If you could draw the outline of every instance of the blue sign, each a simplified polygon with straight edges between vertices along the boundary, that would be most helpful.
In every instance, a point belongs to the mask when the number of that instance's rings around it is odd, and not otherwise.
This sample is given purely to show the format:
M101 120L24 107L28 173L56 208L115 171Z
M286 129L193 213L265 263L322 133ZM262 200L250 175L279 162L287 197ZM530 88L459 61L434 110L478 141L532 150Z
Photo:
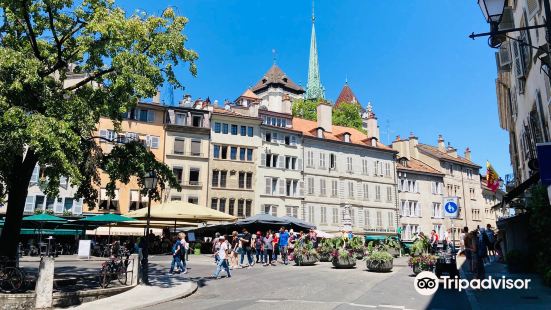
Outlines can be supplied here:
M446 203L444 207L447 213L453 214L454 213L458 210L458 207L456 203L451 201L450 201Z

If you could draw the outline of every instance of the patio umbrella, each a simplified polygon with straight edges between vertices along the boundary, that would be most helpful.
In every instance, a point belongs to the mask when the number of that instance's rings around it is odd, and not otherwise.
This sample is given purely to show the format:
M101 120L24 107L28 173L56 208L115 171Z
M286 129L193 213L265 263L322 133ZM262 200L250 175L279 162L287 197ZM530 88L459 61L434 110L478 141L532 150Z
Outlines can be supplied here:
M283 226L289 224L289 221L287 221L281 218L273 216L269 214L259 214L243 219L237 221L236 224L240 226L255 224L281 225Z
M335 235L319 230L315 230L316 236L319 238L324 238L328 239L336 237L335 236Z
M24 216L23 221L28 222L39 225L39 241L41 244L42 240L42 232L44 224L59 225L60 225L67 222L68 221L63 218L59 217L48 214L43 213L41 214L37 214L30 216L25 217Z
M96 224L106 224L109 226L109 230L108 243L110 243L110 232L111 224L114 223L119 223L124 222L135 221L135 219L130 217L123 216L116 214L101 214L103 215L90 216L80 220L78 221L80 222Z
M235 221L236 217L225 213L202 206L181 201L172 201L151 207L150 216L150 220L159 221L163 221L170 220L175 222L179 221L196 223L200 223L210 221ZM143 208L138 210L130 212L126 215L134 218L145 219L147 218L147 208Z
M295 217L289 216L284 216L280 218L291 223L291 225L298 226L298 228L305 229L310 229L315 228L315 225L311 223L301 220Z

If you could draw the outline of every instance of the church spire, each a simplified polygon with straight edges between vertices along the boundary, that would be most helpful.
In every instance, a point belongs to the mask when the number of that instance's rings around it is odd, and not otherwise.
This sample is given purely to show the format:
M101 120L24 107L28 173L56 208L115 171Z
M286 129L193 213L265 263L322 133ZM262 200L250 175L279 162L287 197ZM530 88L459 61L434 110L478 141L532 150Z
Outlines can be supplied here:
M312 2L312 27L311 40L309 61L308 78L306 94L306 99L325 99L324 89L321 83L319 69L317 47L316 41L315 26L314 0Z

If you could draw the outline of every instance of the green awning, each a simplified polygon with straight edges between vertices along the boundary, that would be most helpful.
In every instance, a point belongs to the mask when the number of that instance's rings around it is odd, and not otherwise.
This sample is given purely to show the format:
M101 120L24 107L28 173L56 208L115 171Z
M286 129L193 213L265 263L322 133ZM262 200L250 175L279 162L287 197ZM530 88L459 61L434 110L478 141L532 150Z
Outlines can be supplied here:
M24 221L45 222L54 222L63 223L67 221L63 218L43 213L41 214L37 214L30 216L24 217L23 220Z
M383 240L384 240L388 237L387 236L377 235L366 235L365 238L366 241Z
M23 228L25 229L21 229L21 235L37 235L42 234L42 236L52 235L63 236L71 236L80 235L82 232L82 230L62 229L43 229L41 230L37 229L33 229Z
M79 222L84 222L103 223L115 223L131 221L135 221L136 219L129 217L122 216L117 214L101 214L103 215L90 216L83 219L79 220Z

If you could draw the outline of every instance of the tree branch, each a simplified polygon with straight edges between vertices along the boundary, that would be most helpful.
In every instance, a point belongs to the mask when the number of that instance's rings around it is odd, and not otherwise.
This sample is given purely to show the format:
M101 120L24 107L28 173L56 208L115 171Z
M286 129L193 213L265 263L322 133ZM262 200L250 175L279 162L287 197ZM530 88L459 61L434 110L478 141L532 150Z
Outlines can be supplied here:
M22 2L22 4L23 16L25 20L27 31L31 45L33 51L35 56L41 61L45 59L41 54L38 48L38 45L36 40L36 36L32 27L32 25L29 14L27 5L27 1L26 0Z
M48 16L50 29L52 33L54 40L56 44L57 54L57 62L54 66L54 67L59 66L63 66L65 62L63 61L62 56L62 46L57 34L54 23L54 18L51 6L49 2L49 0L46 5Z
M115 67L111 67L111 68L104 70L98 71L95 73L90 75L81 81L65 89L65 90L70 91L71 91L75 90L88 83L104 75L115 71Z

